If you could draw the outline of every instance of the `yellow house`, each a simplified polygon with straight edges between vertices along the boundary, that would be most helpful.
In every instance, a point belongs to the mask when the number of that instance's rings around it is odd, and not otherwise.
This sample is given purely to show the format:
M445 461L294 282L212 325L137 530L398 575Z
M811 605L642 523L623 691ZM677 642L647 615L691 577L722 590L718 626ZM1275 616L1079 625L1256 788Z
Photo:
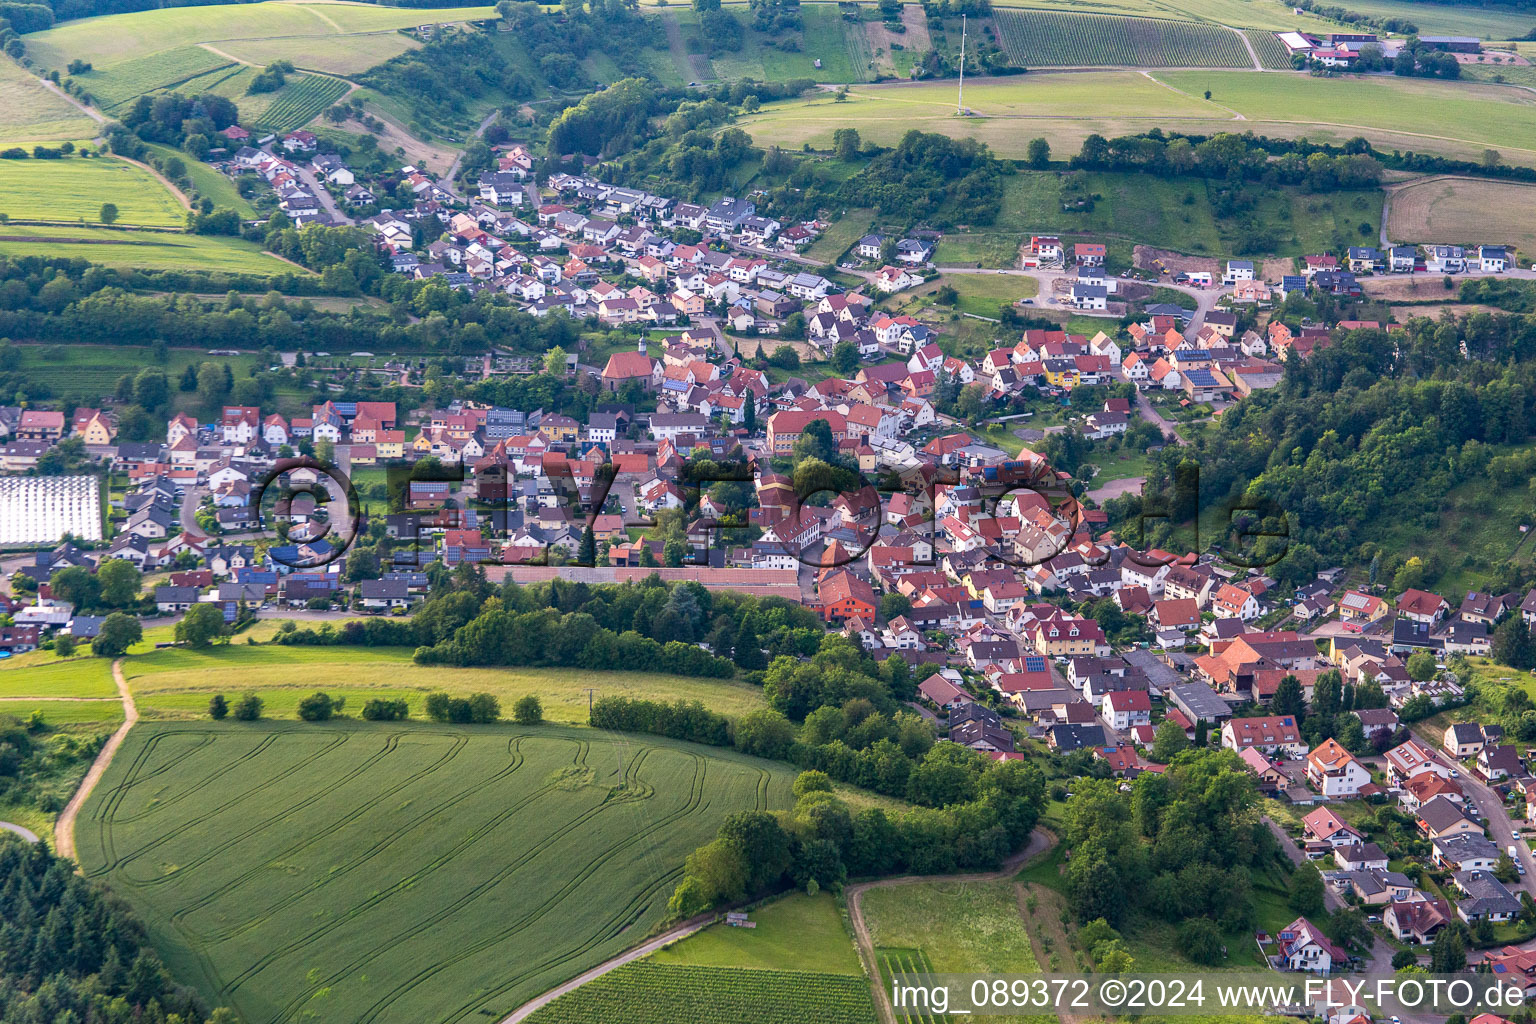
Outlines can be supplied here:
M382 460L391 459L403 459L405 455L405 438L404 431L398 430L381 430L376 431L374 444L377 458Z
M79 433L85 445L106 445L112 442L115 432L111 424L103 414L97 412L85 425Z
M429 454L432 450L432 439L430 435L430 431L422 431L417 436L412 444L413 451L419 454Z
M1077 385L1079 381L1079 374L1074 361L1069 359L1054 359L1046 361L1043 365L1044 377L1051 386L1069 388Z

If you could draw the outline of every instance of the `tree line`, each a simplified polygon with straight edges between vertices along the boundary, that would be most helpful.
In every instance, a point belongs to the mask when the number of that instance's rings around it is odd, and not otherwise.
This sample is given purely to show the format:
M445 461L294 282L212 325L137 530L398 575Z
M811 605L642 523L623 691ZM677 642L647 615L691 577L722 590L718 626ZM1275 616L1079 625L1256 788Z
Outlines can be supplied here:
M979 753L945 743L950 770L972 776L974 798L942 808L915 808L892 814L876 807L853 812L833 791L832 779L820 771L803 771L794 782L795 808L786 812L746 811L727 816L713 840L688 856L682 878L668 903L673 918L686 918L713 907L794 887L810 892L839 888L847 878L906 873L935 874L996 868L1028 839L1044 800L1044 781L1037 767L1014 761L992 762Z

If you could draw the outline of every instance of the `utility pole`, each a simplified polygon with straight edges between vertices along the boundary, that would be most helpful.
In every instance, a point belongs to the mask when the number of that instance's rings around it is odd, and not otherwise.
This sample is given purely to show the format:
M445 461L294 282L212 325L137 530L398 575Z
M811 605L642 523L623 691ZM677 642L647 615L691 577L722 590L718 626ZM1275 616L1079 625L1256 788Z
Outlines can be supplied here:
M589 701L589 720L591 715L593 700L594 688L586 688L586 692L588 693Z
M957 115L963 116L964 112L963 101L963 91L966 45L966 15L962 13L962 47L960 57L959 84L957 96Z

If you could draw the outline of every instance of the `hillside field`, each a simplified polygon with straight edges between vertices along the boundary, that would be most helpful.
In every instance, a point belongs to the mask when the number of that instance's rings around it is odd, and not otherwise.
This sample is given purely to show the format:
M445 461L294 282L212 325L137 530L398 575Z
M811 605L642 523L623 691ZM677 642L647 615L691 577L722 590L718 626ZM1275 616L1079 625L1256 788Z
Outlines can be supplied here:
M12 220L98 223L102 205L109 201L118 206L118 225L145 227L183 227L186 213L176 196L149 170L114 157L88 158L75 156L56 160L0 160L0 210Z
M996 223L972 232L953 232L942 238L937 255L939 265L1015 266L1020 237L1043 233L1060 234L1072 241L1100 240L1109 242L1111 263L1119 268L1130 264L1133 245L1139 243L1200 255L1300 255L1372 238L1380 224L1382 194L1378 191L1311 194L1292 187L1250 192L1255 205L1250 214L1222 217L1215 202L1221 184L1203 179L1167 179L1113 172L1022 171L1006 179L1003 207ZM1098 196L1092 211L1061 212L1063 183L1080 178L1085 192ZM1263 238L1250 229L1250 219L1270 233ZM1370 224L1370 232L1361 236L1359 224Z
M131 902L171 970L253 1024L306 1020L337 1022L467 1022L491 1017L639 941L659 922L684 858L733 810L787 806L792 772L780 766L687 744L547 726L533 729L233 722L197 725L143 724L133 731L82 813L77 829L82 868Z
M0 94L6 99L0 109L0 143L74 140L94 136L97 123L66 99L51 91L10 57L0 55Z
M188 269L269 275L283 273L308 274L306 270L264 253L257 244L223 236L202 236L168 232L120 230L94 227L4 225L0 225L0 254L18 256L38 256L82 259L102 265L154 269Z
M1062 13L1015 9L994 10L993 19L1001 44L1015 63L1025 67L1119 65L1142 67L1252 67L1252 60L1238 33L1221 27L1161 19Z
M757 144L830 149L834 130L853 126L869 141L892 146L911 128L986 141L1000 157L1022 158L1032 137L1045 137L1059 156L1077 151L1087 134L1113 136L1158 128L1195 134L1241 132L1342 143L1358 134L1384 149L1412 150L1480 160L1486 148L1497 148L1507 163L1536 165L1536 94L1503 86L1392 78L1367 80L1314 78L1306 75L1215 69L1197 70L1047 72L966 83L965 104L973 116L955 117L955 82L885 83L854 86L846 103L836 103L826 93L771 104L739 122Z
M66 21L46 31L27 35L28 56L45 68L63 70L71 59L84 59L100 70L125 61L138 61L179 48L208 44L240 60L258 63L276 56L288 56L298 66L315 66L297 58L312 52L321 60L349 42L341 37L357 34L375 34L426 23L447 23L495 17L491 6L419 9L344 2L282 2L270 0L260 3L168 8ZM262 50L270 40L289 40L304 47L278 53ZM380 60L370 58L367 64L325 70L361 71ZM397 34L400 53L412 43ZM241 50L245 41L257 46L249 56Z

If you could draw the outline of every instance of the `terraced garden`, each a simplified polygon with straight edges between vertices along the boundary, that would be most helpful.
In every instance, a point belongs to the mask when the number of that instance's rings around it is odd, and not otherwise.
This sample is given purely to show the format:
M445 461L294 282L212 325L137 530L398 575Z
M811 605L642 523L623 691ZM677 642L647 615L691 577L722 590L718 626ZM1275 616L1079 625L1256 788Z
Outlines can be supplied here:
M1158 19L997 8L992 14L1001 44L1015 62L1027 67L1078 66L1194 67L1252 67L1252 60L1237 33L1218 26Z
M549 726L535 728L232 723L144 724L132 731L76 827L82 867L132 903L171 970L253 1024L314 1020L379 1023L484 1020L638 942L660 920L685 854L710 837L730 810L787 806L791 773L773 764L682 744Z

